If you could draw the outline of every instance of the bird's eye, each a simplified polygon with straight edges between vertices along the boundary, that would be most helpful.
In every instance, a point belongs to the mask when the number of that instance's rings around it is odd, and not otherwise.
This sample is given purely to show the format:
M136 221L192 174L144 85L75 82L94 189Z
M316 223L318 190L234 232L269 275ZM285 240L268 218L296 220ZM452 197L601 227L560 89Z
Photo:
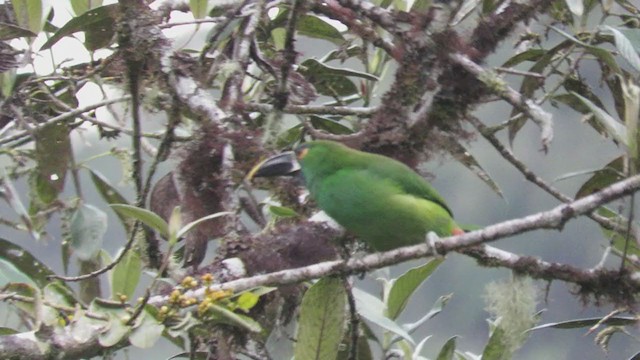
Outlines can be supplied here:
M302 145L303 146L299 146L295 151L296 156L298 160L302 160L307 154L309 150L308 146Z

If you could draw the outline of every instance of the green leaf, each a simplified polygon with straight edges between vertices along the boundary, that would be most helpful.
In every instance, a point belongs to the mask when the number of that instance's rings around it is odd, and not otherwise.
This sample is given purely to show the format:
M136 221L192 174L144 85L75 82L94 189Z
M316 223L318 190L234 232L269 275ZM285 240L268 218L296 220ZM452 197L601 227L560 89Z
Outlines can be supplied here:
M384 315L385 304L379 299L366 292L356 288L352 290L358 312L359 315L371 322L401 337L413 345L415 343L413 339L405 329Z
M283 27L278 27L271 30L271 37L273 40L274 46L276 50L283 50L285 45L286 35L286 31Z
M279 134L276 141L276 146L279 148L291 147L295 143L296 143L302 139L303 135L304 128L301 123L294 126Z
M614 37L616 47L619 51L621 56L637 71L635 72L640 72L640 57L636 51L636 50L631 42L622 32L615 28L610 26L604 26L603 28L612 32Z
M37 301L31 302L27 302L17 301L12 304L27 315L34 319L38 317L42 310L41 294L39 288L32 286L32 284L22 283L10 283L1 288L4 294L9 294L14 293L14 294L32 298Z
M20 333L20 331L13 329L5 327L0 327L0 336L12 335L15 334Z
M406 354L413 354L413 358L411 359L421 360L426 359L421 356L420 355L423 349L427 342L432 336L430 335L424 338L416 345L414 349L405 341L402 341L398 343L399 348Z
M11 263L3 259L0 259L0 287L10 283L21 283L28 284L34 286L36 285L30 277L26 274L18 269Z
M80 300L86 303L89 303L95 299L102 296L100 277L91 277L79 282L79 287L78 292ZM79 274L89 274L101 269L99 255L101 249L99 249L94 259L82 260L78 261L79 269Z
M178 233L182 225L182 216L180 206L175 206L172 210L171 214L168 221L168 232L169 236L168 240L170 247L173 247L177 242L179 238Z
M300 15L296 20L296 29L299 35L301 35L317 39L327 40L337 45L342 45L345 40L340 31L329 23L318 17L311 15ZM276 18L272 21L271 25L274 29L286 27L290 11L286 10L279 13Z
M63 26L46 41L39 50L46 50L50 48L61 39L76 32L85 31L85 47L89 50L95 50L107 46L113 38L115 33L115 22L118 15L118 4L110 4L112 5L101 6L86 12L79 16L73 18Z
M606 129L608 134L617 142L621 144L627 144L627 134L626 127L617 120L611 116L604 110L598 107L592 102L588 99L576 93L571 93L575 96L586 106L590 109L594 117L598 122L601 125Z
M528 49L528 50L521 52L510 58L504 63L503 63L502 67L512 67L526 61L537 61L541 59L545 54L545 49Z
M24 37L33 37L37 36L37 34L26 28L21 27L17 25L6 23L0 23L0 41L4 41Z
M71 247L78 258L83 261L88 261L95 258L98 254L102 246L103 237L107 229L107 215L101 210L94 206L87 204L83 204L72 214L70 227Z
M342 68L335 68L322 63L314 59L307 59L300 65L299 72L304 75L307 80L312 83L319 93L327 96L338 97L343 97L358 94L358 87L348 77L356 77L374 81L379 80L376 76L363 72Z
M293 209L287 207L281 206L272 205L268 205L268 209L271 214L278 217L287 218L299 216Z
M393 281L389 293L387 301L387 309L386 314L388 318L395 320L405 308L410 298L417 289L437 268L445 259L433 259L425 264L411 269Z
M35 159L37 163L37 170L35 174L35 188L39 201L46 205L51 203L58 198L59 193L63 190L71 154L71 144L69 136L69 127L64 123L55 123L43 127L36 132Z
M482 13L483 15L487 15L497 9L504 1L505 0L483 0L482 9Z
M55 274L51 269L41 262L25 249L7 240L0 238L0 258L4 264L9 264L13 267L20 273L25 275L39 287L42 288L46 286L50 281L47 277Z
M125 318L127 313L123 310L121 315L119 316L111 314L108 315L109 319L109 323L105 330L100 333L98 339L100 345L104 347L110 347L114 346L122 341L128 334L131 329L122 318Z
M259 300L259 296L255 294L252 292L245 292L240 295L236 301L236 304L241 311L247 312L257 304Z
M567 6L572 13L577 17L582 17L582 16L584 12L584 7L583 0L565 0Z
M111 291L112 299L119 300L119 295L125 295L131 300L139 281L142 270L142 262L138 253L132 249L129 249L122 259L114 268L110 274Z
M488 342L483 351L481 359L484 360L506 360L511 358L509 350L505 346L505 333L503 329L499 326L494 329Z
M139 325L135 327L129 336L129 340L131 344L139 348L148 349L152 347L162 335L165 328L165 326L161 324L154 318L147 305L141 316L142 318Z
M454 337L449 338L445 344L441 349L436 359L437 360L453 360L454 358L456 346L456 342L457 336L452 336Z
M410 334L415 331L429 320L440 314L446 305L450 300L453 296L453 294L447 294L439 297L428 312L415 322L403 324L403 328Z
M346 49L340 48L333 50L326 54L321 60L322 63L326 63L333 60L339 60L343 61L349 58L360 56L364 51L362 47L357 45L353 45Z
M299 359L313 359L322 360L335 359L342 339L346 321L346 293L342 279L331 277L321 279L309 288L303 297L298 324L297 341L294 351L294 358Z
M48 305L68 307L76 307L77 301L69 288L65 287L62 282L55 282L45 286L42 292L43 298L47 303L47 305L43 307L43 311L41 320L46 324L52 326L57 325L59 318L59 310Z
M379 79L377 76L364 72L354 70L342 67L333 67L326 64L322 63L315 59L306 59L302 64L307 72L314 72L318 71L321 73L331 75L345 76L356 77L372 81L378 81Z
M617 157L606 165L601 169L592 172L593 175L580 187L575 196L576 199L590 195L624 179L624 157Z
M460 144L452 139L447 143L447 147L451 155L473 173L501 198L505 198L499 186L488 173L484 170L480 164L470 152Z
M250 317L235 313L227 308L214 303L212 303L209 308L209 311L217 317L220 322L239 327L247 331L251 332L258 333L262 332L262 328L258 322L250 318Z
M318 17L309 15L304 15L297 20L296 27L300 35L329 41L337 45L342 45L345 40L341 33L335 27Z
M0 189L3 195L3 200L6 201L13 211L20 219L25 227L35 239L39 239L39 233L29 213L25 207L19 196L19 194L9 176L6 175L0 178Z
M118 192L116 188L112 186L109 182L103 175L98 172L91 169L87 169L90 173L91 178L96 188L103 199L109 204L128 204L127 200ZM129 218L116 211L116 214L121 221L124 227L129 231L131 230L131 225L132 223Z
M195 19L202 19L207 15L209 11L208 6L208 0L190 0L189 2L189 6L192 13Z
M85 13L87 11L97 7L101 6L103 1L101 0L70 0L72 8L75 14L78 15Z
M568 40L562 42L550 49L544 50L534 65L528 70L529 72L543 74L546 69L562 50L571 46L572 42ZM519 110L515 109L511 113L511 117L513 117L517 120L510 122L508 132L509 143L513 144L515 137L521 128L525 125L528 120L528 118L522 115ZM520 89L520 93L526 98L533 98L535 91L541 87L543 83L537 78L532 76L528 76L523 79Z
M123 215L123 216L132 218L138 220L142 222L156 231L161 234L164 238L169 239L168 225L163 219L156 214L146 209L141 208L134 206L126 204L111 204L110 206L117 212Z
M366 335L361 333L358 337L356 343L356 352L357 356L355 360L374 360L375 358L373 355L368 339ZM352 360L350 357L351 334L350 331L345 331L344 338L343 336L342 344L339 348L338 352L336 355L336 360ZM349 344L349 347L344 345Z
M177 232L177 238L183 237L185 235L195 227L203 222L223 216L230 215L234 214L232 213L234 212L220 212L212 214L211 214L198 219L187 224L183 227Z
M42 297L46 304L42 307L42 311L39 315L43 323L49 326L55 326L59 325L60 315L60 311L57 307L63 307L72 308L76 307L78 303L70 289L60 282L54 282L45 287L42 292Z
M345 134L352 134L354 131L348 127L333 119L327 117L312 115L309 118L311 123L314 128L326 131L332 134L340 135Z
M579 78L569 77L564 80L563 86L569 93L556 95L552 97L552 101L560 102L570 107L574 110L583 114L590 114L591 110L579 99L570 93L576 93L588 99L598 107L604 109L604 105L598 96L592 92L592 88ZM605 127L593 117L587 117L587 121L591 127L603 136L607 136L607 131ZM615 95L615 90L611 92Z
M460 6L457 10L454 17L451 21L451 26L456 26L470 15L471 15L476 8L480 3L481 0L467 0L462 2Z
M12 0L11 4L13 8L16 20L19 26L23 28L28 29L32 32L38 34L42 29L44 22L43 12L44 10L42 1L36 0Z
M416 13L426 13L430 8L433 2L433 0L416 0L411 7L411 12Z
M603 318L593 318L577 319L559 322L556 322L539 325L528 330L532 331L549 328L564 329L571 329L591 327L598 324L602 325L617 326L629 326L637 324L637 318L633 317L615 316L603 320Z
M550 26L550 28L575 44L580 46L584 48L589 53L596 57L612 69L615 74L621 74L622 72L620 68L617 64L614 57L609 50L591 45L579 40L566 32L554 26Z
M88 310L92 313L100 315L107 318L106 325L104 320L97 320L87 319L89 324L94 323L93 327L100 325L103 329L100 333L98 338L100 345L106 347L113 346L124 340L131 330L131 326L126 324L131 315L126 305L116 302L108 301L100 299L96 299L91 302ZM86 316L83 316L80 321L85 320ZM141 321L136 323L137 326Z

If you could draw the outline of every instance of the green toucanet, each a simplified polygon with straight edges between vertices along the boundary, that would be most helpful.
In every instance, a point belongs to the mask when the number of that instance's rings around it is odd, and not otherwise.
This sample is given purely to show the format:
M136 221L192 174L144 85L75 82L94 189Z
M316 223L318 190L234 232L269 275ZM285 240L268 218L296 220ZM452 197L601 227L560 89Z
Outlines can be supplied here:
M310 194L320 208L345 228L367 244L375 251L384 251L400 247L424 242L429 232L433 232L442 237L464 233L454 221L451 212L444 200L428 182L407 166L393 159L380 155L359 151L333 141L318 140L301 144L292 152L286 152L269 158L257 165L249 174L248 178L288 175L301 171Z

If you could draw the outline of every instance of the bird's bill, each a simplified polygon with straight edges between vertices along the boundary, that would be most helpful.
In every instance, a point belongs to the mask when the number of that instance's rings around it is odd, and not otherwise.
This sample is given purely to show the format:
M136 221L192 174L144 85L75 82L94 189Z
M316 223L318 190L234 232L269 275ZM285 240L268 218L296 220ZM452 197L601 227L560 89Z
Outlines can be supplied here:
M271 177L278 176L293 175L300 170L300 165L297 160L296 156L294 152L285 152L280 154L270 157L253 167L247 175L247 179L250 180L256 177Z

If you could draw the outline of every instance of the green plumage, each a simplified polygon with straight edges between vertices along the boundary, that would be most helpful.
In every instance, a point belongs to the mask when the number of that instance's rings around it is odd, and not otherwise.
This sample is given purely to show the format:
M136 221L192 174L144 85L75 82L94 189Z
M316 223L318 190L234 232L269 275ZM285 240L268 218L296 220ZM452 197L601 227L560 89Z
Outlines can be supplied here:
M332 141L313 141L301 145L296 151L303 175L311 195L322 209L339 223L369 245L376 251L384 251L403 246L424 242L427 233L432 231L441 236L447 236L461 232L453 220L451 212L443 199L429 183L407 166L393 159L379 155L358 151Z

